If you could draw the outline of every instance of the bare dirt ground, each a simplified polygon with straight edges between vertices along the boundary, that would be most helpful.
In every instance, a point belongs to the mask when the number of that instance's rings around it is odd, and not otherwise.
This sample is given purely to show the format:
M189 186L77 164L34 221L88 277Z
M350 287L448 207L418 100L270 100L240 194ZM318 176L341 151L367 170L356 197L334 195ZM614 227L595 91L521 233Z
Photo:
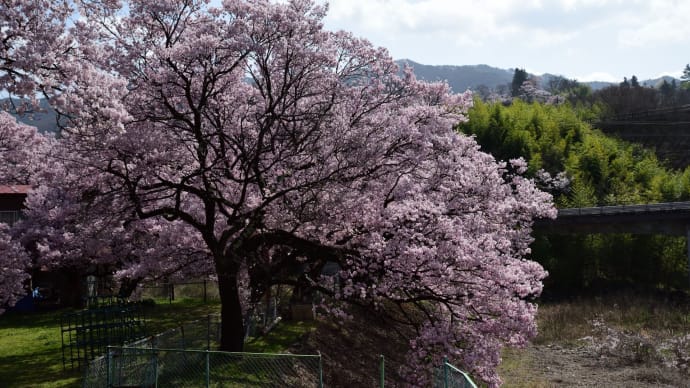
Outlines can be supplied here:
M615 295L578 300L570 302L552 303L541 306L538 313L539 335L527 349L509 349L505 351L499 372L507 387L690 387L690 301L686 298L669 298L665 296L625 293Z
M513 358L508 366L504 364L501 368L501 375L505 383L505 387L644 387L690 387L690 377L677 370L646 362L637 362L612 356L604 356L594 349L584 346L575 347L554 345L533 345L523 350L507 350L509 357Z

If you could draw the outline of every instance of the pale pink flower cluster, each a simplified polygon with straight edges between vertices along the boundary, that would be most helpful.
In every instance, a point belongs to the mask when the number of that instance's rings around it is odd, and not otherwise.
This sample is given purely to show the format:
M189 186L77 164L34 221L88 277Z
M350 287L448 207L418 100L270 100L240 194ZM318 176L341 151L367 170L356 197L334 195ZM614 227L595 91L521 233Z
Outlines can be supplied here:
M186 275L213 272L218 279L223 307L222 349L241 350L244 336L242 313L272 285L286 284L315 289L337 301L332 311L347 315L347 303L390 308L418 330L419 336L412 339L407 371L411 384L425 385L428 372L445 354L493 387L499 383L496 373L501 345L521 346L535 334L535 306L527 300L540 293L544 269L527 259L533 217L555 217L550 197L521 175L527 164L517 159L512 170L481 151L475 141L452 130L471 106L471 93L451 94L446 84L418 82L409 68L400 70L387 52L345 32L327 32L322 27L326 8L307 0L285 2L227 0L218 8L209 9L206 1L81 1L73 27L58 34L54 44L65 44L49 77L59 80L52 101L67 118L59 140L51 148L51 166L35 174L36 187L28 201L28 217L17 232L26 246L33 246L41 266L108 264L121 277L137 279L180 273ZM334 276L323 276L324 268L336 263ZM36 70L28 66L19 69L28 74Z

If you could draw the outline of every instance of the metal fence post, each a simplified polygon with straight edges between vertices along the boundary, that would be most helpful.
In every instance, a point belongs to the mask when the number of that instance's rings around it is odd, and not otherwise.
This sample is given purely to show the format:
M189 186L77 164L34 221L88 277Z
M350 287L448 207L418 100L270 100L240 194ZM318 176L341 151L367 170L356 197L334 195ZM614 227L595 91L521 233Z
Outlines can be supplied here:
M111 347L107 345L106 351L107 349L106 368L106 374L107 372L106 381L106 386L109 388L112 386L111 373Z
M157 388L158 388L158 355L159 351L157 350L156 349L153 353L154 361L154 365L153 363L154 369L154 387Z
M318 356L319 364L319 388L323 388L324 387L323 380L323 373L322 356L320 352L319 352Z
M209 313L207 316L207 331L206 335L207 343L207 351L210 351L210 339L211 333L210 335L211 329L211 316Z
M448 360L446 356L444 356L443 359L443 377L444 383L443 387L446 388L450 387L449 386L448 374Z
M385 358L383 354L381 354L380 357L380 388L384 388L385 386Z
M207 349L206 354L206 388L209 388L210 384L210 353Z

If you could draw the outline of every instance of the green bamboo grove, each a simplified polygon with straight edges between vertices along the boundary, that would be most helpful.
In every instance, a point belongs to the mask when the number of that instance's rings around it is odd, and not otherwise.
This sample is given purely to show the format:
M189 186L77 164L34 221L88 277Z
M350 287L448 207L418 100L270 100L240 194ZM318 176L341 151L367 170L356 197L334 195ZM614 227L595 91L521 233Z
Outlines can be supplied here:
M502 161L523 156L528 162L532 174L542 169L554 175L564 171L571 182L565 190L553 192L557 207L582 207L690 200L690 168L680 171L667 168L652 151L605 135L586 122L597 115L596 107L574 108L568 104L556 105L529 103L516 99L509 107L499 103L487 103L477 100L469 113L469 122L461 124L458 129L467 134L474 135L483 149ZM546 291L556 293L606 289L614 287L657 288L672 290L687 287L686 243L684 238L656 235L613 234L609 235L536 235L532 248L532 258L543 264L550 274L546 282Z

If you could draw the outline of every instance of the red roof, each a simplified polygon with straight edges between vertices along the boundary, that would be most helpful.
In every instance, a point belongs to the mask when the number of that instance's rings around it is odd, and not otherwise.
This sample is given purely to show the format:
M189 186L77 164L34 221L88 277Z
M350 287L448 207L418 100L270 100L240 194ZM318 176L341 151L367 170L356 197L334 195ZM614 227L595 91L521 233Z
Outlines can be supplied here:
M31 186L29 185L0 185L0 194L21 194L26 195L31 190Z

